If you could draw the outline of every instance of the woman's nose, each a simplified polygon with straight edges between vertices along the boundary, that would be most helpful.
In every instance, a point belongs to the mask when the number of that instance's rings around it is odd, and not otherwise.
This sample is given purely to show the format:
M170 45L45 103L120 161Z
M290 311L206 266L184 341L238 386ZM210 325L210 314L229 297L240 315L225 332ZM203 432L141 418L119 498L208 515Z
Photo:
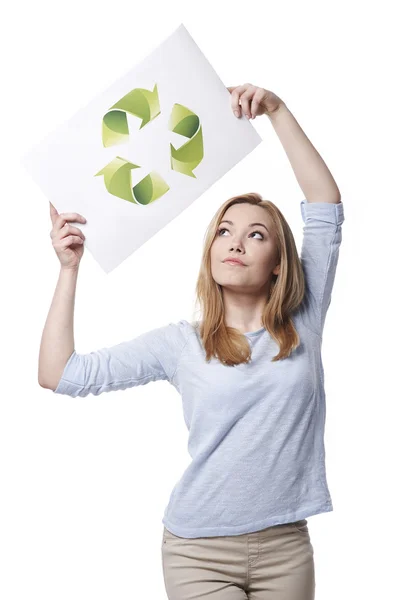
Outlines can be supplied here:
M231 249L238 249L242 250L243 248L242 243L240 241L234 242L236 241L232 242Z

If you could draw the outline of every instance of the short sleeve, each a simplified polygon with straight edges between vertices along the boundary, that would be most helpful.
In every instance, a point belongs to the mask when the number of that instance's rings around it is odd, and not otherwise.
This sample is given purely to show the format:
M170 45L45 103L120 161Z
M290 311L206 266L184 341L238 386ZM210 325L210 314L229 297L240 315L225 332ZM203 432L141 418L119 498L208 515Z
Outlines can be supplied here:
M123 390L129 387L147 384L151 381L164 380L170 381L176 369L179 358L188 336L185 320L174 323L148 331L130 340L124 341L112 347L107 347L85 354L79 354L74 351L67 362L57 387L52 393L64 394L73 397L80 396L84 397L89 394L98 395L104 392Z
M305 200L301 200L301 212L304 224L302 245L300 258L306 283L306 290L302 308L303 316L308 327L320 336L322 336L326 315L331 301L332 292L339 256L339 251L342 239L342 225L344 218L343 203L314 202L310 203Z

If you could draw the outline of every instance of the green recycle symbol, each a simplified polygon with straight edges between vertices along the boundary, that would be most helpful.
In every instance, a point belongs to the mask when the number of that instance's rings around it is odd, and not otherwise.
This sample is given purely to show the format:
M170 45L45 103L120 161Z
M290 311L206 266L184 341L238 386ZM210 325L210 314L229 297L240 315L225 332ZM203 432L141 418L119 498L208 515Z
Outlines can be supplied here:
M142 119L140 129L153 120L161 113L157 85L155 83L153 91L140 88L135 88L124 96L105 113L102 122L102 140L104 148L129 142L129 131L127 119L127 112ZM147 205L163 196L170 188L160 174L153 170L132 188L131 171L141 167L120 156L116 156L94 176L104 175L104 183L109 193L130 202ZM199 165L203 158L204 154L202 130L199 117L185 106L175 103L172 108L168 124L168 129L185 137L189 140L177 149L170 143L170 164L172 169L185 175L196 178L192 170Z

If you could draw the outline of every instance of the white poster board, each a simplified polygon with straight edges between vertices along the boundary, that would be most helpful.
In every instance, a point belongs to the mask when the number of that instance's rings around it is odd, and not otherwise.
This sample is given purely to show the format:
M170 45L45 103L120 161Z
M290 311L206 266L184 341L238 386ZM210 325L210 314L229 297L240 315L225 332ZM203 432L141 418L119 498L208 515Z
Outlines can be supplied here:
M87 223L77 225L86 236L85 245L107 274L186 208L215 182L256 147L262 140L252 123L244 117L239 119L232 113L230 93L182 24L145 59L32 149L22 158L22 163L58 212L77 212L85 216Z

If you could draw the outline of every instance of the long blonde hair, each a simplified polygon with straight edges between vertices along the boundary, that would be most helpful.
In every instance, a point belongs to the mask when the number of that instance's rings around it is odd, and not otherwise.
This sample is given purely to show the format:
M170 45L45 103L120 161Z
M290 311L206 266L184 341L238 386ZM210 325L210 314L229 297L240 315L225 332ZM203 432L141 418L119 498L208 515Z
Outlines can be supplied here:
M251 362L251 350L247 337L236 329L226 326L224 320L224 307L221 286L212 278L210 250L220 223L225 213L231 205L246 203L263 207L269 216L274 230L280 264L280 271L278 275L273 274L262 316L262 324L281 348L272 362L288 357L301 343L290 314L299 307L303 299L305 291L305 281L302 267L292 232L284 216L273 202L264 199L257 193L248 193L229 198L218 210L211 221L206 231L200 270L196 286L196 304L200 305L203 319L199 326L199 332L206 354L207 363L214 356L226 365L231 366Z

